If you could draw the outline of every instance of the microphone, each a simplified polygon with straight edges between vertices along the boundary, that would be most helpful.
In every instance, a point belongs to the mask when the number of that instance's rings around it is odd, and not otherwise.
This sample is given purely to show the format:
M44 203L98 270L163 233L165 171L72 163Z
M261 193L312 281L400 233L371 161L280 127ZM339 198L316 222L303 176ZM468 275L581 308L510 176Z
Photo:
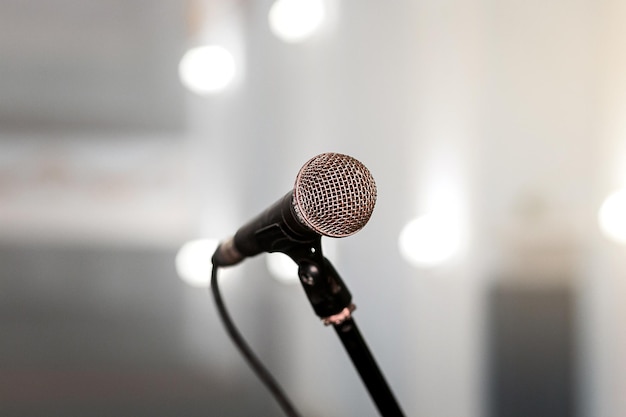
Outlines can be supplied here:
M287 252L314 242L322 236L340 238L349 236L359 231L369 221L376 201L377 194L375 182L370 172L361 162L350 156L337 153L324 153L312 158L304 164L297 175L293 189L271 206L237 230L234 236L227 239L220 244L213 255L212 260L213 265L221 267L235 265L247 257L251 257L263 252Z

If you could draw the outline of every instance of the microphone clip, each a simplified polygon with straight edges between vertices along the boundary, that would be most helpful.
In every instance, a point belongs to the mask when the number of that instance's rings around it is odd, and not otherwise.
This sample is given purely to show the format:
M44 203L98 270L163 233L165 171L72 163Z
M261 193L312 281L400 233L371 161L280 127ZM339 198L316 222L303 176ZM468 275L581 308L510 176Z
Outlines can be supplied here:
M295 246L285 252L298 266L298 275L303 288L316 314L323 320L324 324L334 324L343 322L356 309L352 303L352 295L335 269L328 259L323 256L320 235L311 242Z

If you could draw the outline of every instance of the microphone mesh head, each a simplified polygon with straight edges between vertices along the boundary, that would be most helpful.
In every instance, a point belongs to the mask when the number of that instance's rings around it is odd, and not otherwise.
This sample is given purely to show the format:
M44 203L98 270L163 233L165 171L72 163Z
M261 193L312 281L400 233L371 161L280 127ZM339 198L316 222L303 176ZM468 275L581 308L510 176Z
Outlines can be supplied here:
M367 223L373 211L377 195L375 181L367 168L357 160L349 156L335 153L324 153L309 160L300 170L296 179L293 202L296 214L302 222L319 234L332 237L345 237L357 232Z

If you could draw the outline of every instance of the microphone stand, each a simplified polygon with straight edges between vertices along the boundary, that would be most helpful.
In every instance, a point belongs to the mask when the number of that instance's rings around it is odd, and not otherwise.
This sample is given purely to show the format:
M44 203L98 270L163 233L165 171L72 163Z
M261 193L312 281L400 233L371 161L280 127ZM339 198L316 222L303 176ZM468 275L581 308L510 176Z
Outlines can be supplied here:
M321 247L321 236L311 242L293 246L284 252L298 264L298 273L300 281L315 312L323 321L324 325L332 325L346 350L377 408L383 417L405 417L399 405L360 332L351 314L356 307L351 301L351 294L333 266L322 254Z

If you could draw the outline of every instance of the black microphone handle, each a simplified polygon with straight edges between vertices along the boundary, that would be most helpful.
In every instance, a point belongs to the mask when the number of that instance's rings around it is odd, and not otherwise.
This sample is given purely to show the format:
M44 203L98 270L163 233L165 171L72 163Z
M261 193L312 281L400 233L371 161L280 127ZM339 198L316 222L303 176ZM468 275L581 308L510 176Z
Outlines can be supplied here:
M314 241L318 234L300 221L295 212L293 201L293 190L284 196L264 211L249 221L236 232L234 236L221 243L214 254L212 260L213 264L220 267L234 265L247 257L251 257L263 252L285 252L297 245Z

